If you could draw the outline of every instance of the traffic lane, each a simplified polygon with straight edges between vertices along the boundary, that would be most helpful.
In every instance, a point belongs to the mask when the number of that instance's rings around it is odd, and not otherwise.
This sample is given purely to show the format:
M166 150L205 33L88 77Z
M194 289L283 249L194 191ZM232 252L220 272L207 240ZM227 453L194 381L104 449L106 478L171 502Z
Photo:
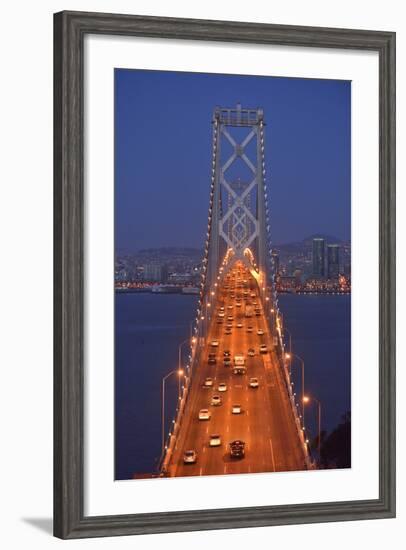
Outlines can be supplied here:
M183 470L184 475L198 475L203 472L209 474L254 472L275 470L270 447L270 439L269 426L263 422L263 418L269 417L270 411L267 407L265 378L261 361L250 358L248 369L251 375L258 377L261 386L257 389L248 388L248 375L228 375L228 391L222 394L223 402L221 406L211 408L212 416L209 422L196 420L188 438L199 453L199 465L194 468L187 465ZM229 442L236 439L243 439L246 444L246 459L239 461L230 461L228 446ZM222 452L217 448L209 448L209 435L217 432L222 438ZM232 405L238 403L243 407L242 415L235 415L231 413ZM232 371L228 367L222 367L228 371Z
M271 407L274 412L274 417L278 418L278 422L274 424L273 429L276 443L275 450L275 455L279 469L287 470L300 470L305 469L305 456L298 433L291 405L289 400L284 378L280 368L276 361L270 361L267 367L267 375L270 388Z
M279 363L273 348L273 336L269 331L261 315L257 319L256 326L264 330L264 336L260 337L268 348L268 354L263 354L263 360L266 371L266 376L271 408L270 427L272 434L273 451L275 459L275 464L277 471L301 470L305 468L304 457L304 450L302 449L288 395L284 378L280 368Z
M194 449L198 452L199 456L204 456L209 437L209 430L208 426L203 428L201 424L207 424L212 423L212 419L209 421L199 421L198 417L200 409L207 408L213 413L210 403L212 395L217 392L218 383L222 381L228 382L228 376L219 369L225 369L222 364L222 358L224 347L221 333L223 326L212 321L206 346L202 356L202 360L197 371L192 384L190 399L185 416L189 416L188 429L181 428L181 432L174 455L172 469L173 475L199 475L197 465L183 465L183 450ZM215 365L208 365L208 355L215 351L217 355L217 361ZM213 388L206 388L204 384L207 377L213 378ZM213 339L218 339L220 345L214 349L210 344Z
M256 330L261 327L264 331L264 336L253 336L250 345L258 350L259 344L263 342L268 346L268 354L263 354L262 359L264 365L269 362L267 378L264 388L267 391L263 394L267 398L269 395L269 402L271 410L270 419L268 426L268 430L269 443L271 448L272 460L274 469L281 471L304 469L304 453L299 439L295 422L282 373L280 371L279 364L275 355L271 355L273 346L272 340L272 336L269 332L261 314L261 316L255 318L254 326Z
M239 383L233 384L232 374L226 381L229 385L228 397L224 404L226 405L226 410L225 415L215 414L209 422L212 423L215 432L220 432L225 429L227 434L230 435L230 427L233 438L245 439L248 453L252 446L250 430L250 423L242 424L240 418L236 424L235 419L240 415L235 415L230 418L232 405L238 401L243 401L243 395L241 395L241 391L236 393L236 390L245 389L244 385ZM191 434L191 438L195 443L195 447L201 447L202 462L204 462L204 471L212 471L213 460L209 465L205 457L209 456L214 457L214 449L210 449L211 453L208 456L205 449L209 439L209 428L206 428L206 438L201 437L201 429L197 426L195 421L194 429ZM230 340L231 353L234 354L238 351L246 354L247 340L245 333L242 328L233 330L233 336ZM251 468L255 470L264 468L269 469L263 456L264 452L260 453L264 437L254 445L255 451L255 456L261 456L258 464L248 465L246 469L250 472ZM234 314L235 321L241 321L243 317L240 307ZM245 391L245 411L248 415L248 409L251 408L248 397ZM262 403L261 410L261 414L256 415L260 421L264 410L264 403ZM231 313L228 307L232 302L232 300L226 300L227 310L227 314ZM219 329L214 328L212 336L218 336ZM217 464L213 467L217 474L221 465ZM251 375L255 374L260 377L259 373L253 372L251 367ZM188 467L189 474L192 474L192 468ZM259 429L255 429L253 433L260 433ZM215 382L217 383L219 377L215 375ZM222 377L223 381L225 377L223 373ZM250 343L254 345L254 340ZM239 465L238 470L242 469ZM256 339L253 335L252 339ZM251 462L253 462L253 455Z
M264 427L263 416L267 407L267 384L262 384L260 379L260 388L252 391L260 393L263 388L262 396L264 400L258 399L252 402L245 394L248 415L251 409L252 418L245 425L238 424L238 435L244 430L244 437L247 444L247 456L250 449L256 449L251 454L251 459L245 463L245 468L240 465L245 461L234 462L233 467L240 471L263 471L275 469L275 462L273 454L273 446L270 424ZM245 354L247 345L258 349L260 342L255 332L247 337L244 329L238 329L234 326L233 333L229 339L221 337L220 332L224 325L217 325L221 328L214 327L212 336L220 336L220 343L224 342L224 346L219 345L220 351L222 347L230 347L232 356L238 351ZM207 454L208 436L209 429L207 426L205 434L199 427L199 421L195 422L195 433L191 436L200 450L204 471L219 473L222 465L219 461L219 453L214 453L217 449L208 449L211 453ZM233 417L227 417L227 410L223 413L212 417L214 429L218 432L225 427L227 433L236 434L236 424ZM229 390L227 402L229 410L236 399L242 401L242 396L236 393L236 389L242 389L240 384L232 385L232 375L228 377ZM234 323L243 318L240 307L234 314ZM248 319L251 325L253 320L255 330L261 323L261 318ZM261 379L261 370L257 372L250 368L249 373ZM258 441L252 442L252 433L261 435ZM233 300L225 298L225 306L232 304ZM272 460L272 469L269 464L269 456ZM227 306L226 313L226 318L230 312ZM216 383L219 375L217 371L215 378ZM241 434L234 437L242 439ZM189 474L192 468L187 466ZM264 431L270 436L268 440ZM221 353L217 357L221 360ZM269 417L269 411L265 416ZM227 463L225 469L227 474ZM204 408L199 405L199 409ZM224 372L222 376L224 380ZM256 402L259 406L255 406Z
M200 454L202 445L200 444L193 446L188 443L194 441L199 442L200 434L200 429L198 426L198 413L201 408L209 408L204 400L206 394L209 390L204 387L204 382L207 377L213 377L213 367L208 365L208 355L210 351L207 344L202 352L200 363L193 376L189 398L184 414L184 418L173 457L169 469L171 475L183 475L183 454L185 450L194 449ZM185 475L198 475L197 466L190 464L186 465ZM208 338L209 343L218 334L215 326L211 323Z
M231 381L229 373L232 370L228 367L223 367L221 359L224 345L221 345L222 339L220 339L220 343L217 363L214 368L215 372L213 375L213 367L204 364L208 358L208 354L212 351L209 338L207 347L203 356L203 364L201 364L199 369L200 373L199 381L202 386L207 376L213 377L215 391L204 388L192 409L193 421L185 444L187 448L194 448L202 458L203 462L209 439L209 428L201 429L200 424L207 421L198 421L198 413L201 408L207 408L211 409L210 404L211 395L216 393L217 386L220 381L226 382L229 386L227 392L230 397ZM211 427L210 433L222 431L227 422L227 418L212 410L212 418L207 423L211 423ZM210 332L210 338L215 338L220 337L221 325L213 326ZM191 465L186 465L186 473L189 475L197 475L196 467ZM183 456L178 456L177 460L178 464L178 471L175 475L179 475L181 466L180 459L183 463ZM234 346L230 339L229 343L224 344L229 347L232 355L234 351ZM232 399L228 397L227 402L230 409ZM227 306L231 303L228 299ZM219 421L214 421L217 416ZM221 373L218 369L224 369ZM214 449L209 450L214 452Z
M202 427L202 424L207 424L211 421L201 421L198 419L199 411L203 408L211 409L210 403L212 392L211 388L205 387L205 380L209 377L213 379L213 385L217 386L219 378L218 370L219 366L219 361L214 365L208 365L208 354L213 352L210 342L219 336L219 330L213 323L210 328L208 342L202 355L202 359L198 369L197 369L192 382L190 400L185 411L185 416L187 416L188 426L182 426L180 435L173 460L174 475L199 475L199 469L197 465L183 464L183 453L185 450L192 449L196 450L200 458L204 453L204 442L208 435L208 427Z

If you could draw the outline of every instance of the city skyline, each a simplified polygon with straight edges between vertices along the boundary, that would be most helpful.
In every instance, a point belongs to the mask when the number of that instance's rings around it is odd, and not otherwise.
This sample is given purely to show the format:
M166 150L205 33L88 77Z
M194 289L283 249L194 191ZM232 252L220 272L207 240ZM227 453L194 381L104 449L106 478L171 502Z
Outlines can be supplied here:
M273 248L272 261L277 292L335 293L340 292L349 293L351 289L351 246L349 242L338 244L329 236L304 239L301 243L295 243ZM116 255L115 272L116 288L120 290L152 290L155 284L165 285L159 291L166 292L189 292L193 290L197 293L202 274L203 260L198 249L180 248L145 249L134 254Z
M124 70L116 70L116 173L116 247L131 250L169 246L202 247L207 217L209 171L211 148L211 123L213 108L218 104L234 104L236 99L244 105L261 105L265 114L267 147L264 155L270 180L271 218L272 241L280 244L296 240L319 231L335 235L341 240L349 240L350 233L350 82L245 76Z

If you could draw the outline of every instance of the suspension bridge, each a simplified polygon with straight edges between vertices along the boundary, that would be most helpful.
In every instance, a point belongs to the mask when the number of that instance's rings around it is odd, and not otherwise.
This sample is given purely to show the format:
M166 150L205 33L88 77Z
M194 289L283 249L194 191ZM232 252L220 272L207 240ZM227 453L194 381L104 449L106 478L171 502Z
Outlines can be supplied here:
M283 319L278 306L270 233L270 217L265 166L265 123L263 110L244 108L238 103L234 108L215 108L212 121L212 146L211 179L207 230L199 300L191 337L188 359L174 372L179 378L179 391L176 415L168 429L165 420L163 403L161 474L171 477L197 475L301 470L313 467L309 452L300 405L291 381L284 341Z

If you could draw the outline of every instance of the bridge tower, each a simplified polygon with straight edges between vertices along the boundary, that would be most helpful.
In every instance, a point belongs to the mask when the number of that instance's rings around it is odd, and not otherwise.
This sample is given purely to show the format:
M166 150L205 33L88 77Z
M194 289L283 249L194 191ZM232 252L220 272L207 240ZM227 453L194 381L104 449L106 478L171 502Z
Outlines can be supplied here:
M184 391L185 399L180 400L173 432L169 432L169 441L162 458L162 469L165 470L171 459L181 428L183 415L190 400L189 396L194 387L201 389L199 378L199 386L193 385L195 374L207 359L205 355L208 348L207 335L217 303L217 292L221 287L222 279L235 262L240 261L247 266L257 283L265 317L268 323L273 348L276 352L274 358L286 382L283 386L288 393L288 407L292 408L294 422L304 453L306 464L310 465L305 439L305 434L299 419L289 374L286 368L283 319L279 311L275 285L275 264L272 254L264 153L264 114L261 108L244 108L238 103L234 108L215 107L212 121L212 147L211 180L207 230L202 270L200 293L186 370Z
M211 316L209 306L221 277L221 273L224 265L224 272L238 260L248 266L258 283L263 300L269 302L269 312L276 299L274 285L273 266L271 259L269 215L265 179L264 140L264 114L262 109L243 108L240 103L232 108L215 107L212 122L213 126L211 184L208 224L201 292L198 315L206 319L206 328ZM226 266L222 263L228 251L229 260Z

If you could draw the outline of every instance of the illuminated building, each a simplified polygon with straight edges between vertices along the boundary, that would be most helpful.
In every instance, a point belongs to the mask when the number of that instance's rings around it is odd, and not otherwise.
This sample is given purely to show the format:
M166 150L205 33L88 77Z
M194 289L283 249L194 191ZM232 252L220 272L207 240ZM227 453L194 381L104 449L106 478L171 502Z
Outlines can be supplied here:
M321 238L313 238L313 276L316 278L325 278L325 240Z
M337 279L339 275L339 245L335 244L329 244L327 247L327 271L329 279Z

